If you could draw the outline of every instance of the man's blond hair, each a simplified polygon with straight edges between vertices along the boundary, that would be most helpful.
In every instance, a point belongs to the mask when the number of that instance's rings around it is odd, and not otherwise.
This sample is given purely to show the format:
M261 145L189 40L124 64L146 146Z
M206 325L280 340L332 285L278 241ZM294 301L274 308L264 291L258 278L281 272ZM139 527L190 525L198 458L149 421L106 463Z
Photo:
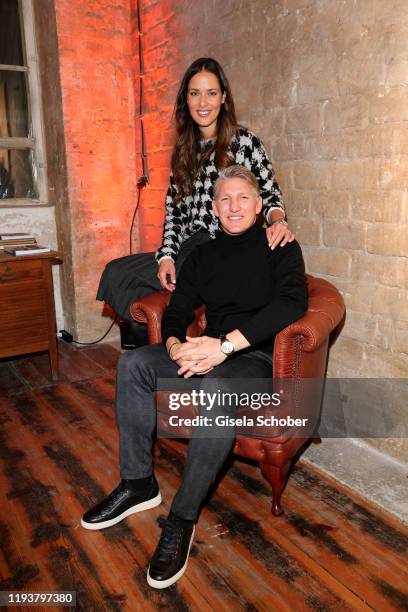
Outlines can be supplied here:
M259 185L256 177L250 170L245 167L241 165L231 165L220 172L219 176L215 182L214 187L214 199L217 199L218 193L222 182L228 179L237 178L241 179L247 182L251 187L253 191L256 198L260 195Z

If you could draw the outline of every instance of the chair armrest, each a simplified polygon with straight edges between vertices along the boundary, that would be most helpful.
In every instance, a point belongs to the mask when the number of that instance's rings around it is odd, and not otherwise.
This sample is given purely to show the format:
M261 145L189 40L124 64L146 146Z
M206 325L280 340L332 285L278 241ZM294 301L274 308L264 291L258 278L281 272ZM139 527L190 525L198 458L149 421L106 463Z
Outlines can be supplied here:
M303 317L288 326L279 333L277 337L284 341L299 335L303 337L303 349L308 352L312 352L316 350L324 343L343 318L344 314L344 306L336 302L331 302L318 298L310 298L308 309Z
M323 376L325 371L327 350L330 335L339 325L344 317L345 309L343 298L337 289L330 283L322 279L308 276L308 290L309 296L308 309L304 316L278 333L275 339L274 354L274 374L277 378L282 377L300 377L311 378Z
M163 314L169 302L171 295L168 291L160 291L146 295L140 300L133 302L130 308L130 312L134 320L140 323L146 323L148 328L148 338L149 344L161 342L161 322Z
M139 323L146 323L148 328L148 340L149 344L162 342L161 327L161 323L164 312L170 300L171 294L166 291L161 291L149 294L131 304L130 311L132 318ZM195 337L201 335L206 327L205 314L205 308L202 306L195 311L195 318L189 326L187 330L187 335Z

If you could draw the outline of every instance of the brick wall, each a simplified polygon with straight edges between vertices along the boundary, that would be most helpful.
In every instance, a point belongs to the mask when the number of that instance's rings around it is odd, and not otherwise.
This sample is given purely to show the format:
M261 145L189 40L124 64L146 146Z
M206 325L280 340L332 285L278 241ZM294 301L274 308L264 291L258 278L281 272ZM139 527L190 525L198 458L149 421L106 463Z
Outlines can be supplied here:
M408 377L408 224L407 201L408 167L408 106L407 85L408 63L408 4L402 0L318 0L251 0L176 1L152 2L144 0L145 58L150 77L148 92L150 165L154 168L157 155L160 168L156 183L153 171L151 210L162 208L166 158L169 150L171 109L180 76L191 61L202 55L211 55L222 63L231 82L240 121L255 131L266 143L284 194L289 221L303 248L309 273L325 276L343 292L347 306L347 323L331 353L329 374L338 377ZM149 228L149 244L159 244L161 219L158 212ZM408 448L396 440L382 443L395 456L408 458ZM143 221L150 215L145 207Z
M139 146L135 119L137 94L134 77L138 58L137 53L136 25L131 1L113 2L102 0L83 2L76 0L55 0L65 142L67 163L67 179L68 189L66 206L69 210L71 241L64 246L63 254L74 288L74 302L65 303L65 320L77 322L70 330L83 341L95 340L111 321L101 317L102 306L95 298L99 278L105 264L112 259L129 253L129 230L136 199L136 182L141 170L137 168ZM61 231L67 235L67 227L60 227Z

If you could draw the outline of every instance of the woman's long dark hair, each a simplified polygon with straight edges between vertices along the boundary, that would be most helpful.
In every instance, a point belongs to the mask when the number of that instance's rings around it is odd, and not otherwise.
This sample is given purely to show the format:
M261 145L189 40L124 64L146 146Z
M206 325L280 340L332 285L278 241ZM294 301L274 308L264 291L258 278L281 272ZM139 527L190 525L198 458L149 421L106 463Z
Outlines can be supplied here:
M173 199L175 204L191 193L195 177L203 162L215 151L215 165L219 171L234 162L228 154L228 148L237 129L237 124L234 103L229 83L220 64L212 58L200 58L193 62L184 74L177 96L175 106L175 115L178 138L173 151L171 165L175 183L178 190L177 196ZM220 85L221 91L225 98L217 118L217 137L215 143L201 154L200 147L200 129L191 116L187 102L188 85L192 77L202 71L206 71L215 75Z

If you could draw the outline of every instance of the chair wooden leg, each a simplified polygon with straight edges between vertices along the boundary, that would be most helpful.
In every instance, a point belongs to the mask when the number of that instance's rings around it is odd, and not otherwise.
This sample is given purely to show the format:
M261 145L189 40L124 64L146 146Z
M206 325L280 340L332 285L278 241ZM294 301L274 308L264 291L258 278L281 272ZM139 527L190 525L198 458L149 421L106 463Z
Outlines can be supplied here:
M281 506L281 496L288 477L289 470L291 465L290 459L284 466L278 467L265 463L260 463L261 472L272 487L272 514L275 516L279 516L283 514L283 510Z

